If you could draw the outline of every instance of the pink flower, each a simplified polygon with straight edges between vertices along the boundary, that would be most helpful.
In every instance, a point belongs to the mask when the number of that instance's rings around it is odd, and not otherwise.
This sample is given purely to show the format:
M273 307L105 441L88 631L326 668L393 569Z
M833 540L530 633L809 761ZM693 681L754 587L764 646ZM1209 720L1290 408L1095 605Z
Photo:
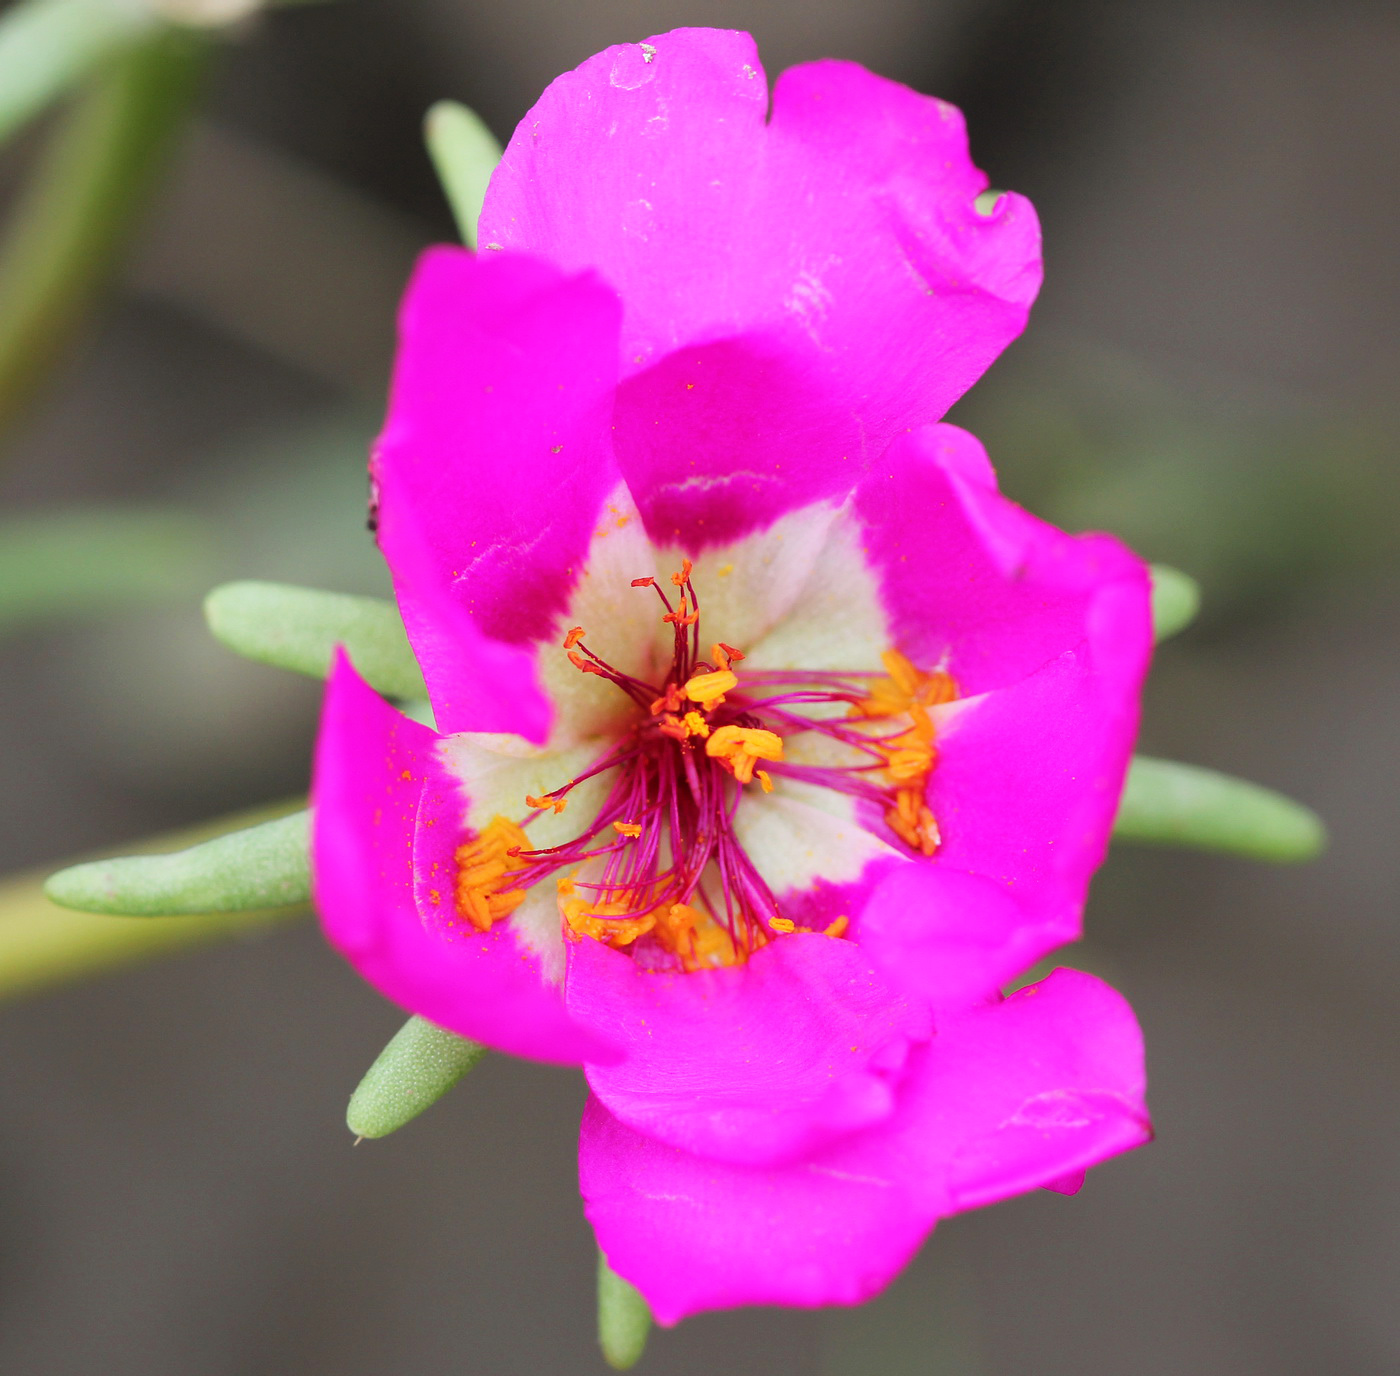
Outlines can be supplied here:
M864 1300L892 1277L939 1217L1042 1185L1072 1192L1085 1168L1147 1139L1140 1035L1125 1001L1091 976L1064 969L1004 1000L1000 988L1078 932L1087 882L1102 857L1128 759L1150 644L1144 565L1107 536L1066 536L1002 499L981 446L938 418L1022 327L1039 281L1038 228L1029 204L1009 194L983 215L959 112L843 62L796 67L769 92L747 35L689 29L604 52L555 82L516 132L485 202L480 257L446 247L426 254L408 291L388 422L375 455L381 539L441 735L391 709L341 659L328 691L315 780L315 889L328 936L382 993L442 1026L520 1056L583 1064L592 1091L580 1143L582 1193L604 1253L667 1323L702 1309L749 1303L813 1305Z

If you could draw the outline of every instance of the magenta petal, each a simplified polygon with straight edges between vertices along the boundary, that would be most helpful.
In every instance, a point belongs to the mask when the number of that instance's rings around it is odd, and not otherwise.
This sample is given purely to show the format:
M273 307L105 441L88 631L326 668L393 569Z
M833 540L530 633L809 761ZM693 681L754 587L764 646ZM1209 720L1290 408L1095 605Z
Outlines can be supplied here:
M371 985L408 1010L450 1030L514 1054L564 1063L614 1055L605 1037L581 1028L567 1016L560 992L542 980L537 959L518 945L507 924L498 924L485 936L426 925L415 903L414 840L424 799L431 817L457 787L437 763L434 733L399 714L363 683L342 652L330 677L316 755L312 798L314 899L327 937ZM445 835L451 812L442 810Z
M936 865L985 876L1008 890L1036 923L1043 951L1077 938L1089 880L1106 852L1137 724L1136 697L1111 694L1095 670L1091 648L1082 644L1015 686L991 694L965 713L943 741L927 795L944 837Z
M841 490L898 432L939 418L1023 327L1040 279L1038 225L1027 201L1007 195L987 217L973 207L987 180L970 162L962 118L954 108L844 62L818 62L790 70L776 83L769 120L767 84L750 36L721 30L686 29L609 49L556 80L520 125L491 184L481 222L482 242L546 256L567 269L596 268L623 298L623 373L641 373L619 397L619 457L651 531L690 540L729 538L752 526L772 490L788 483L793 503ZM682 482L710 508L705 527L679 495Z
M981 443L965 431L947 424L927 427L898 439L858 490L856 500L867 556L876 569L896 645L919 664L939 663L944 653L965 697L1013 683L1090 637L1096 674L1102 677L1105 695L1135 699L1151 651L1150 590L1146 566L1117 541L1103 535L1071 536L1031 515L1001 495ZM1111 625L1102 624L1107 602L1121 603Z
M1152 1138L1145 1102L1145 1074L1141 1032L1127 1002L1106 984L1083 972L1060 968L1043 980L1020 990L993 1012L999 1023L994 1029L988 1014L970 1014L963 1025L948 1030L963 1051L958 1060L948 1055L923 1089L929 1109L941 1115L940 1102L959 1101L961 1127L948 1178L956 1210L980 1207L1038 1187L1067 1185L1067 1178Z
M852 942L795 933L760 949L746 966L681 975L650 972L596 942L584 941L571 949L567 989L568 1010L579 1021L620 1042L627 1054L613 1065L587 1067L589 1085L613 1115L662 1142L726 1161L764 1164L790 1159L831 1138L882 1120L894 1109L894 1089L912 1042L928 1038L929 1020L920 1006L892 994Z
M588 1216L612 1267L640 1288L663 1324L703 1310L764 1303L804 1306L861 1302L890 1281L940 1216L1039 1186L1050 1185L1148 1139L1141 1042L1133 1015L1121 997L1089 975L1063 970L1003 1001L951 1021L928 1046L915 1051L892 1118L788 1165L761 1169L707 1160L650 1139L617 1121L595 1098L586 1109L580 1139L580 1179Z
M541 741L549 728L548 704L536 683L531 641L549 634L565 609L604 499L622 480L610 454L611 409L617 370L618 303L596 278L565 278L553 267L513 255L479 261L463 250L440 248L423 255L405 299L400 320L401 339L388 416L374 455L380 542L392 570L412 643L424 670L440 729L516 732Z
M935 1017L996 998L1004 985L1067 940L1063 923L1022 904L1013 889L993 878L956 869L947 863L922 861L893 868L872 892L858 919L860 946L891 986L931 1007Z

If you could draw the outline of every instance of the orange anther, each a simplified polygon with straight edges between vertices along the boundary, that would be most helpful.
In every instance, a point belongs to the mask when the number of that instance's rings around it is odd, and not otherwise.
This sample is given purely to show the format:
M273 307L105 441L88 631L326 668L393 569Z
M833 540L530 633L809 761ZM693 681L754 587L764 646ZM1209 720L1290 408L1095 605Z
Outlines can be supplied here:
M631 586L635 588L646 587L653 587L655 584L655 579L651 577L635 579L631 581Z
M580 626L575 626L568 633L563 643L563 647L567 650L571 650L575 647L585 634L584 628Z
M834 938L839 938L844 935L849 925L849 917L844 914L834 919L823 931L823 935Z
M551 809L557 815L564 811L568 801L567 797L555 797L549 793L538 797L526 795L525 801L528 807L538 810Z
M704 707L716 706L723 702L726 693L737 687L738 678L727 669L713 672L695 675L686 682L683 690L686 697Z
M757 760L777 761L783 759L783 741L777 734L761 728L744 728L733 725L724 725L713 731L707 742L706 754L720 760L741 785L752 781Z
M571 663L582 672L605 676L605 671L597 664L574 651L569 651L568 656Z
M611 824L619 834L634 839L640 837L642 827L637 823L615 821Z
M505 818L497 816L471 840L457 848L454 857L456 864L455 896L457 909L478 931L487 931L496 921L513 911L526 899L524 890L502 888L515 871L506 861L529 847L529 840L519 826Z
M685 724L673 714L667 713L662 716L658 724L659 733L680 741L688 740L690 733Z
M911 661L897 650L890 650L882 653L881 658L888 674L898 688L907 695L913 696L921 685L922 677Z
M690 577L693 566L691 561L687 558L683 558L682 563L682 567L680 571L671 575L672 584L678 587L683 587Z
M796 929L796 924L793 920L780 917L769 918L769 926L771 930L780 934L792 934Z
M569 935L575 941L586 935L616 949L629 945L653 929L656 922L655 916L649 913L641 917L626 918L612 914L607 910L617 905L595 905L583 899L573 899L561 904Z
M958 687L951 675L941 670L936 670L929 675L919 694L920 701L927 706L938 705L954 701L958 695Z
M903 748L887 752L887 771L891 779L899 783L903 783L920 779L930 771L932 764L932 750L926 746L918 746L910 748Z
M734 662L742 661L746 658L745 654L738 649L723 642L719 642L717 648L725 652L730 660Z

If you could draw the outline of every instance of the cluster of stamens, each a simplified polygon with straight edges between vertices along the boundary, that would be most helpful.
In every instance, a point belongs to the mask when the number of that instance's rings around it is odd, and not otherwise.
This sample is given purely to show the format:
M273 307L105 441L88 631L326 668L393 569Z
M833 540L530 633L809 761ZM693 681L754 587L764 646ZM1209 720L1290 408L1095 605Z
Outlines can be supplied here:
M957 697L956 685L945 671L922 672L895 650L882 656L887 674L783 671L734 672L744 653L720 641L701 657L699 601L687 559L669 581L679 593L674 603L654 577L634 579L632 587L656 591L673 638L671 664L659 686L618 670L587 647L582 626L569 630L562 647L579 672L604 677L635 702L637 711L630 732L580 776L548 794L523 799L530 812L518 823L499 816L457 850L457 911L480 932L518 908L533 886L551 877L566 937L587 937L628 953L650 968L693 970L742 962L772 938L805 929L840 938L849 924L845 916L816 929L780 915L773 894L734 834L734 816L747 784L772 792L774 774L843 791L862 804L876 806L894 835L920 854L932 855L940 842L937 825L924 797L936 756L931 708ZM575 840L533 850L523 828L547 811L562 814L575 787L604 775L613 779L605 800ZM838 769L784 762L784 738L815 730L850 747L858 762ZM846 714L809 715L805 708L842 704Z
M909 846L927 856L934 855L941 840L934 814L925 802L928 780L936 762L935 731L929 709L956 700L957 686L947 671L920 672L904 654L891 649L881 656L889 677L875 681L869 694L853 707L853 714L872 720L909 717L910 728L881 742L878 747L887 760L885 772L894 789L895 803L885 811L885 822Z

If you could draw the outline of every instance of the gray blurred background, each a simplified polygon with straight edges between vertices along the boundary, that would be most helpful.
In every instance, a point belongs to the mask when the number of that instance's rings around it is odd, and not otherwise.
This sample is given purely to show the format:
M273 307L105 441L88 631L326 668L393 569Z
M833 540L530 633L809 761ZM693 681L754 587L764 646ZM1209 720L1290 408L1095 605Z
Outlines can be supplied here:
M204 634L198 599L216 580L252 575L369 592L386 586L363 526L364 449L382 403L396 297L417 248L452 233L418 136L422 110L443 95L473 104L504 137L550 78L604 45L692 22L753 29L770 72L817 55L848 56L964 107L979 164L1038 203L1046 234L1047 285L1030 330L954 415L985 438L1011 495L1070 528L1107 527L1203 580L1206 615L1158 655L1143 748L1248 775L1302 797L1330 820L1332 851L1304 870L1122 847L1098 880L1081 962L1125 989L1147 1029L1158 1142L1096 1171L1077 1199L1042 1193L948 1222L887 1296L863 1310L819 1315L763 1310L704 1317L654 1337L643 1371L769 1376L1286 1376L1400 1371L1400 1104L1396 1084L1398 664L1396 365L1400 357L1400 8L1377 0L1062 0L694 0L347 1L277 12L228 45L118 295L2 459L0 514L155 505L192 521L202 552L167 599L118 614L17 627L0 643L0 872L40 864L304 788L318 686L234 658ZM0 1369L33 1376L416 1375L594 1372L592 1244L577 1203L572 1154L582 1091L576 1074L493 1058L434 1110L393 1138L353 1148L342 1121L347 1095L400 1020L302 925L0 1006ZM31 151L24 141L0 157L0 188L13 185Z

